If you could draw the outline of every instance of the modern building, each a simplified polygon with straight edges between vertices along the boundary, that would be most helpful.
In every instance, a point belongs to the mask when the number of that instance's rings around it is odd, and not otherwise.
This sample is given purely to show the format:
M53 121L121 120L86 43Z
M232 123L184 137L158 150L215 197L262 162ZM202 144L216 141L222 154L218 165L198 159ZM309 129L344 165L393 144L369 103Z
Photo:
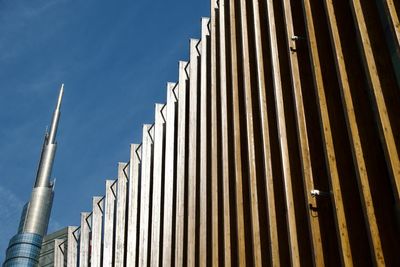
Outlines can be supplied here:
M57 129L60 116L60 110L63 94L63 85L62 85L51 123L50 132L46 131L35 183L33 188L31 197L29 202L24 206L17 234L10 240L6 253L6 257L3 267L20 266L37 266L42 245L43 237L46 235L50 216L54 193L53 183L50 179L57 145L56 140Z
M75 246L76 242L79 238L79 229L74 226L69 226L48 235L43 238L41 252L40 250L38 266L40 267L61 266L77 266L76 262L77 258L76 252L77 248Z
M165 104L155 104L155 124L144 124L142 142L130 146L130 157L126 163L119 163L116 179L105 181L105 197L93 197L93 211L81 213L80 238L76 246L80 266L139 266L354 266L400 266L400 160L400 109L399 66L400 52L399 3L391 0L314 1L308 0L211 0L211 18L201 19L201 38L190 40L188 61L179 62L179 81L167 84Z
M65 256L68 252L68 239L71 234L76 229L73 227L67 227L50 234L43 238L41 250L39 256L39 267L63 266L67 264L67 257Z
M67 266L229 266L400 266L400 119L400 97L399 64L400 53L399 2L391 0L359 0L343 1L321 0L211 0L211 18L201 18L201 38L190 40L188 61L179 61L177 82L169 82L166 87L166 103L155 105L154 124L144 124L141 143L130 145L130 157L126 163L118 163L115 180L105 180L105 195L94 197L91 211L81 213L81 225L76 230L77 237L68 239Z

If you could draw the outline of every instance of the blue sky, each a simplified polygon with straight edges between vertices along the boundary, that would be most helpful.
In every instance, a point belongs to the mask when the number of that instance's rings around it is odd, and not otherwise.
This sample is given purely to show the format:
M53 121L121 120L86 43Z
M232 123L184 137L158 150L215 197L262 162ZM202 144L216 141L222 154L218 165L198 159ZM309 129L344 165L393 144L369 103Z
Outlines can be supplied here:
M129 161L129 143L140 143L142 124L154 122L154 103L164 103L166 98L166 82L178 80L178 60L188 60L189 38L200 38L200 17L209 15L209 0L123 0L115 1L93 0L0 0L0 199L0 262L4 261L4 254L10 237L16 233L22 206L29 198L35 176L45 129L50 122L60 85L65 82L65 91L58 137L58 148L52 176L57 180L49 232L68 225L78 225L81 211L90 211L92 195L104 195L104 180L117 177L117 162Z

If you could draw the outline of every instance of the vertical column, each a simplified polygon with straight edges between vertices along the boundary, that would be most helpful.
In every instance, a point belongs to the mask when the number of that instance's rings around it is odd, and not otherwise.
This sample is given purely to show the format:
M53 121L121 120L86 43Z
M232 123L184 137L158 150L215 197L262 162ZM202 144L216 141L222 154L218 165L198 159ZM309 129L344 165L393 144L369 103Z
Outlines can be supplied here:
M179 65L178 101L178 118L177 133L178 135L177 140L178 144L177 151L177 157L176 198L176 224L175 257L175 262L176 266L183 266L184 262L185 236L184 234L185 230L185 186L187 174L187 97L187 82L188 78L187 69L189 63L181 61L180 60Z
M165 117L163 112L165 105L163 104L156 104L155 109L154 139L153 169L152 211L151 246L151 253L150 266L159 266L161 263L163 241L161 235L161 228L163 224L163 208L162 203L164 176L164 158L165 154L164 145L164 133Z
M273 78L275 101L279 137L280 151L280 155L282 163L282 170L283 174L285 199L289 237L290 253L292 265L296 266L300 265L300 259L298 243L298 237L294 201L293 194L294 196L292 181L292 176L290 164L288 141L288 135L286 125L286 117L288 116L285 111L284 94L284 90L281 78L281 66L278 47L277 32L273 1L269 0L267 3L268 9L270 41Z
M152 166L153 144L153 139L151 131L152 129L152 125L146 124L143 127L143 141L142 154L141 177L141 196L140 219L140 229L139 252L139 266L147 266L148 264L150 252L150 240L151 212L150 199L152 176Z
M91 213L87 212L82 212L81 215L80 239L79 252L79 266L82 267L88 267L89 265L89 253L90 233L90 225L88 220L91 215Z
M224 259L225 266L231 266L231 247L230 202L229 186L230 170L229 154L230 152L229 141L228 124L230 123L229 119L228 104L227 79L227 60L226 23L225 25L227 11L225 7L226 5L225 0L219 0L219 47L220 67L218 71L220 76L220 91L221 119L222 157L221 164L222 162L221 170L222 168L223 213Z
M118 165L117 195L116 202L116 214L115 237L115 252L114 250L115 258L115 262L114 266L124 266L125 262L125 237L126 215L126 210L127 190L128 174L126 173L128 169L129 164L121 162Z
M54 267L64 267L64 259L65 243L63 239L55 239L54 242Z
M251 78L250 63L249 59L250 55L249 46L248 20L247 15L246 1L240 0L241 36L242 43L241 44L242 48L241 55L242 53L243 75L243 85L245 100L246 125L247 133L247 152L248 156L247 163L248 164L249 190L251 210L251 227L253 254L253 264L256 266L262 266L262 260L259 218L258 203L257 180L258 175L256 165L256 156L254 139L255 133L253 120L254 116L253 111L253 101L251 89Z
M93 206L92 221L92 229L91 252L91 267L100 267L101 265L102 257L101 253L102 241L102 236L103 208L103 203L104 197L96 196L97 197L93 197L92 206Z
M236 10L236 1L232 1L229 7L230 43L231 60L232 86L232 115L233 119L234 157L235 162L234 166L235 174L235 188L236 206L237 236L238 250L237 254L239 266L246 266L246 255L244 211L243 202L243 186L242 182L243 178L242 159L242 151L241 147L242 143L242 134L243 130L240 126L240 114L241 114L239 102L240 102L239 91L239 81L238 77L239 73L238 66L238 34L237 23L239 10Z
M186 126L189 128L188 145L189 146L188 153L188 215L187 213L188 221L188 251L187 266L195 266L196 260L196 242L199 242L196 238L197 234L196 227L196 222L199 218L196 218L196 203L198 171L198 135L197 137L198 129L198 103L199 81L198 76L199 66L199 58L200 56L199 51L200 41L195 39L190 39L190 66L189 71L190 71L189 94L189 125Z
M217 94L218 90L217 85L217 22L218 6L216 0L211 0L211 19L210 23L211 61L210 71L211 77L210 91L211 91L210 99L211 113L211 174L210 172L211 180L211 199L212 210L211 214L212 220L211 226L212 250L212 265L216 267L219 263L219 225L218 194L218 178L219 149L218 151L219 143L218 136L219 132L218 125L218 113Z
M290 63L291 76L294 100L295 112L297 125L296 126L298 135L300 155L302 167L305 201L304 205L308 211L308 221L312 247L314 264L316 266L324 266L324 253L321 241L320 223L319 216L314 216L313 211L309 209L309 204L316 208L317 204L315 197L311 196L310 192L315 189L308 141L307 130L302 92L298 59L297 55L296 40L303 37L295 36L295 32L293 24L291 0L284 0L283 3L284 14L286 30L286 42L289 47L287 47Z
M116 180L106 180L106 193L105 198L104 221L104 233L103 256L103 267L109 267L113 266L114 261L113 257L114 253L114 234L115 202L116 196L114 188Z
M130 150L130 174L128 190L129 191L128 198L128 211L127 234L127 254L126 266L136 266L138 256L137 251L138 251L139 229L140 228L138 223L140 218L139 204L140 192L139 183L140 185L140 168L141 160L139 150L141 145L136 144L132 144Z
M348 74L347 75L343 52L333 5L332 1L325 1L325 5L329 22L332 43L333 43L336 62L336 67L340 81L340 87L342 96L346 111L345 113L346 117L349 134L351 140L353 155L356 167L360 195L363 201L364 214L367 222L369 237L375 260L375 264L378 266L385 266L385 261L383 256L379 230L378 229L369 181L368 173L364 157L363 146L360 138L360 134L356 118L355 110L351 93Z
M67 256L67 267L76 267L78 263L77 261L78 257L77 258L78 248L78 239L79 241L78 231L80 228L73 226L75 227L68 227Z
M177 99L174 91L178 84L175 83L168 83L167 88L166 124L165 157L165 162L164 169L165 175L164 188L164 212L163 235L163 254L162 265L165 267L172 266L173 240L173 233L175 229L173 229L174 203L175 182L176 172L176 149L177 143L176 136L177 132L176 125L176 103Z
M338 236L342 265L347 266L352 266L352 256L348 232L343 203L342 191L340 186L338 169L336 163L336 159L331 128L331 124L329 119L327 103L323 79L321 70L321 66L315 28L314 23L314 17L319 15L314 14L309 0L303 0L303 7L305 15L308 38L308 43L313 71L314 81L316 89L322 133L323 137L325 155L329 177L330 186L333 197L333 202Z
M266 74L264 68L265 61L264 63L265 56L263 53L262 34L260 12L268 13L268 19L273 21L273 10L271 10L271 5L268 6L268 10L260 10L259 4L259 0L253 0L252 3L253 10L254 32L256 65L258 94L258 104L260 108L261 130L261 137L263 149L263 157L265 172L265 187L267 202L267 212L269 228L269 235L270 265L280 265L279 251L278 230L275 203L275 194L271 156L270 134L268 116L267 99L266 90L267 92L266 79Z
M209 38L209 31L208 27L210 20L209 18L202 18L201 25L202 23L201 34L201 52L200 75L200 143L200 157L199 161L200 167L200 185L199 183L200 191L199 206L200 210L199 237L199 266L206 266L207 262L207 251L207 240L211 237L207 237L207 205L209 192L207 191L207 187L210 167L209 164L210 147L209 134L209 102L209 84L210 78L208 73L209 65L209 49L210 45Z

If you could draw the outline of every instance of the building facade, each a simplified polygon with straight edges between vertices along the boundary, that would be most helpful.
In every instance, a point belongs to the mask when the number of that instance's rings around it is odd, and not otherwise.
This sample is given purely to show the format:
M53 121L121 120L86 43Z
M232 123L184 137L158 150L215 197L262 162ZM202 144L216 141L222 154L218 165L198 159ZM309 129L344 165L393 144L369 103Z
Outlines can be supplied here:
M72 227L67 227L62 229L48 235L43 238L42 245L39 256L38 266L42 267L61 266L65 266L67 263L67 257L63 256L67 254L68 246L68 241L69 233L75 229Z
M130 145L130 157L126 163L119 163L116 179L105 182L105 196L93 197L93 211L81 213L80 238L76 250L79 266L246 266L400 266L400 200L400 153L399 22L399 3L391 0L316 1L306 0L212 0L211 5L211 18L202 18L200 38L190 40L188 61L179 62L177 82L167 83L165 104L156 104L154 124L144 125L142 143Z
M322 0L211 0L211 18L201 18L201 38L189 40L189 60L179 62L177 82L167 83L165 104L156 104L154 124L144 124L141 143L130 145L130 157L126 163L118 163L116 179L105 181L105 195L93 197L93 211L81 212L81 225L76 229L77 237L68 240L67 266L267 266L400 266L400 160L400 85L399 64L400 52L399 3L392 0L360 0L344 1Z

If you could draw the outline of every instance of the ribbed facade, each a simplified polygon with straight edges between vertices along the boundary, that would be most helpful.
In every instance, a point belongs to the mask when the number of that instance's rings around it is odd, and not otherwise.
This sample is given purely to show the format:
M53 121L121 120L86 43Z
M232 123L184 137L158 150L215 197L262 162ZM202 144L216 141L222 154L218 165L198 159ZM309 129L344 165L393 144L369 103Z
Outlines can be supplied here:
M129 163L118 163L118 179L106 181L105 196L93 198L93 211L81 214L80 238L76 239L75 252L71 252L73 244L69 246L68 266L211 266L400 266L400 161L399 15L400 3L392 0L355 0L349 1L327 0L211 0L211 18L201 19L201 38L190 40L188 61L179 61L178 82L166 84L166 104L155 104L155 123L143 125L143 138L140 144L131 144Z
M63 257L64 254L68 253L68 240L75 229L75 227L67 227L45 236L42 241L40 253L38 266L43 267L60 266L64 266L67 262L67 257Z

